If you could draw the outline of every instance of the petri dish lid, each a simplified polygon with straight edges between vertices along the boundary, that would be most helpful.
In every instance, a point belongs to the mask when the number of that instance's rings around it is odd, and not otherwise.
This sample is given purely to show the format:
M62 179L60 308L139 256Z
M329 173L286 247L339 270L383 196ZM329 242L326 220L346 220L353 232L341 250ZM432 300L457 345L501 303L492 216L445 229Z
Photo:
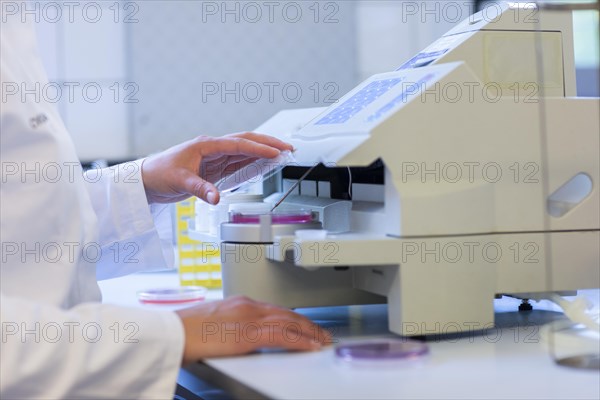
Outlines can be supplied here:
M272 206L271 204L262 202L255 202L253 203L234 203L229 205L229 212L239 213L244 214L266 214L270 213Z
M236 190L245 185L253 184L264 181L281 170L287 165L293 163L295 159L290 151L282 151L278 156L272 159L260 159L234 172L218 181L215 185L220 193L227 193Z
M143 304L153 304L172 305L203 301L206 296L207 290L205 287L197 286L185 286L187 287L165 288L157 288L139 291L137 293L138 301Z
M336 357L344 361L352 362L357 361L397 361L414 359L419 358L429 353L428 345L418 341L406 339L382 339L380 340L369 340L356 342L342 343L336 346L335 353Z
M235 192L224 193L221 197L221 200L217 206L223 205L227 205L235 203L246 203L250 202L255 203L263 201L263 196L259 194L255 194L245 193L239 191ZM214 208L216 206L210 205Z

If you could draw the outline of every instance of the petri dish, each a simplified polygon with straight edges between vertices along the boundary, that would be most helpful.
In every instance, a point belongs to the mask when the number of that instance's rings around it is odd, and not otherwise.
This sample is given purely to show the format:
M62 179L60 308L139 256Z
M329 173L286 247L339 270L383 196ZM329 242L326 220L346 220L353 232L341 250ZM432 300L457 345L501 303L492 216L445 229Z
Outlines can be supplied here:
M172 305L191 303L205 300L207 290L205 287L197 286L185 286L187 287L167 288L157 288L139 291L137 293L138 301L143 304Z
M287 165L295 162L295 159L290 151L282 151L278 156L272 159L260 159L234 172L218 181L215 185L220 193L228 193L236 190L246 185L254 184L266 180L277 173Z
M239 224L256 224L260 223L260 217L263 215L271 215L271 224L296 224L309 223L314 221L314 217L312 212L308 210L299 210L297 211L287 211L268 213L252 213L230 212L229 222Z
M234 203L229 205L229 212L236 214L255 214L259 215L266 214L270 213L272 206L271 204L263 202L250 202L246 203Z
M429 349L426 343L408 339L381 339L379 340L369 340L354 342L341 343L336 346L335 350L335 354L338 359L345 362L352 363L356 362L361 363L367 362L371 363L395 361L407 361L420 359L429 353Z

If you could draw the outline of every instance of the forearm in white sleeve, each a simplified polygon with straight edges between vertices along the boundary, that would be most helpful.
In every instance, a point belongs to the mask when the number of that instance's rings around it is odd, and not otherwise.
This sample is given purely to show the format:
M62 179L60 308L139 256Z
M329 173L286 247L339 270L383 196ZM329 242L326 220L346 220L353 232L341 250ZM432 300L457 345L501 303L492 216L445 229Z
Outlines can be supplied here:
M172 219L169 205L148 205L142 179L141 169L142 159L108 168L88 171L84 177L89 195L98 220L100 246L103 254L97 263L97 279L104 279L129 274L133 272L173 268Z
M183 352L184 336L181 321L175 313L168 311L153 311L90 303L80 305L67 311L18 298L1 296L1 322L0 397L4 399L29 398L57 398L119 399L132 398L155 399L172 399Z

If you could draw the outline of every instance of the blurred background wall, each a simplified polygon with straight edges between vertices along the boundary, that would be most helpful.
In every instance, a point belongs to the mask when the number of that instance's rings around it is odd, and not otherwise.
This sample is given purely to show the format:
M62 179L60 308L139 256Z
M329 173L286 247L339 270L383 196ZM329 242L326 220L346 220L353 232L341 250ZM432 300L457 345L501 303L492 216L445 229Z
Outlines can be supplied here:
M85 162L97 159L119 161L146 155L200 134L215 135L253 129L281 109L323 106L332 103L363 79L375 73L393 70L473 12L471 1L202 1L191 0L173 1L152 0L141 1L32 2L33 13L37 2L39 17L36 24L42 56L51 81L58 83L64 89L58 105L75 142L79 156ZM598 12L582 12L575 14L575 42L579 95L598 95Z

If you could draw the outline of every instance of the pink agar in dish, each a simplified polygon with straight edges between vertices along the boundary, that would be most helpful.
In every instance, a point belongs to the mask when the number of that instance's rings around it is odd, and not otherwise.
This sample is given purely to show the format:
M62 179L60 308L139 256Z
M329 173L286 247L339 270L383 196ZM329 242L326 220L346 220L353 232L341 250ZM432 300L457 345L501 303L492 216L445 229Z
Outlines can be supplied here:
M273 213L271 216L273 224L299 224L312 222L313 220L311 213L287 214L282 214ZM245 224L253 224L260 223L260 214L236 214L230 214L230 222L234 223Z

